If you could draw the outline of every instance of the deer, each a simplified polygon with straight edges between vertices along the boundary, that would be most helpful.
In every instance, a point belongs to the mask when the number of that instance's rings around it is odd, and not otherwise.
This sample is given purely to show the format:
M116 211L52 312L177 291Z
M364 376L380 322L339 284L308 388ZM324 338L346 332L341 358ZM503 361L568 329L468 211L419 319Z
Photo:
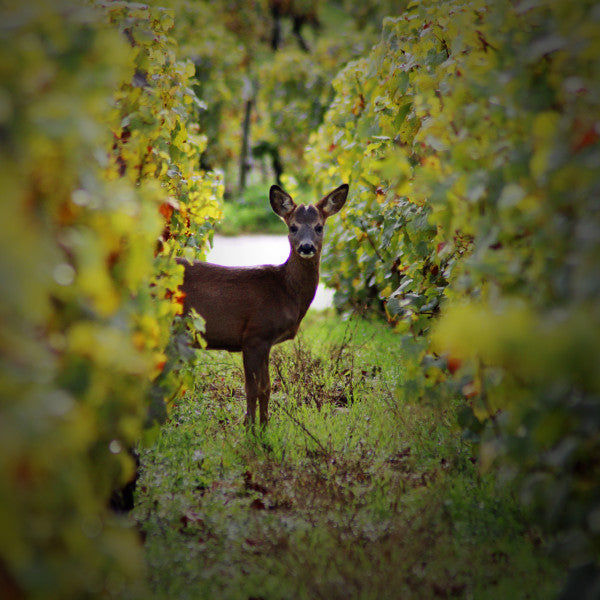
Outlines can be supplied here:
M182 257L176 260L184 266L183 282L179 289L183 292L183 314L188 315L193 309L202 316L205 322L205 330L202 334L207 349L242 353L246 399L245 424L254 427L258 402L261 427L267 425L269 416L268 407L271 390L269 367L270 350L274 345L294 338L305 315L314 298L318 284L325 221L340 210L346 202L349 186L344 183L312 205L296 204L290 195L277 185L270 186L269 198L272 209L287 224L290 253L285 263L278 265L264 265L252 267L228 267L200 261L189 262Z

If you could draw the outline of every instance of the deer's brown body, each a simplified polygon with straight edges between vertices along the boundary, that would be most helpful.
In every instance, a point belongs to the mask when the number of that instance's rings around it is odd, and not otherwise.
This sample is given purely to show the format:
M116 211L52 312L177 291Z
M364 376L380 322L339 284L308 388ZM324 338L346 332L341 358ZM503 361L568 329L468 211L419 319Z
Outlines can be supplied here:
M261 424L266 424L268 417L268 403L270 394L269 355L273 345L293 338L314 297L318 285L320 256L323 238L323 224L328 217L340 210L347 198L348 186L342 185L313 206L296 206L289 195L277 186L271 186L270 197L272 208L288 225L291 251L288 259L283 265L268 265L253 267L227 267L208 263L180 261L185 267L184 280L181 289L185 293L184 313L194 309L204 318L206 326L204 337L208 348L243 353L247 402L247 422L254 423L257 403L259 404Z

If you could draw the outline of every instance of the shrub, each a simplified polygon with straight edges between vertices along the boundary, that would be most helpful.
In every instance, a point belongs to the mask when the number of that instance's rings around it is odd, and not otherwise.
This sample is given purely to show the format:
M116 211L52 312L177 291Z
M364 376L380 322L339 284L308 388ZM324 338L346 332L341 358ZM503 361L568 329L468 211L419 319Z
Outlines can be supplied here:
M0 302L3 326L0 344L0 579L7 597L55 598L76 597L135 597L143 595L142 563L137 535L107 510L110 491L131 476L135 467L126 450L139 438L148 416L147 390L162 366L169 325L179 306L174 291L181 276L166 258L174 252L192 253L173 236L189 229L200 246L210 228L207 221L218 214L219 182L212 176L192 172L202 141L186 118L188 105L196 101L186 85L194 69L177 61L169 34L173 14L137 4L118 2L95 5L37 0L22 8L3 9L3 26L0 37L0 181L2 186L0 271L5 291Z
M353 196L343 219L332 225L323 265L327 282L337 289L336 304L341 308L372 303L381 306L400 333L423 337L414 355L412 393L443 398L454 390L466 397L460 420L470 438L481 441L481 466L499 465L502 479L518 477L522 496L574 564L599 559L600 543L598 520L600 467L598 381L595 358L600 350L598 300L600 280L594 267L600 257L598 105L600 68L597 49L600 16L593 2L581 2L576 7L560 0L537 5L481 1L411 3L404 14L385 20L381 41L370 54L348 66L335 80L336 98L308 149L314 184L324 190L340 179L350 182ZM456 374L450 380L446 365Z

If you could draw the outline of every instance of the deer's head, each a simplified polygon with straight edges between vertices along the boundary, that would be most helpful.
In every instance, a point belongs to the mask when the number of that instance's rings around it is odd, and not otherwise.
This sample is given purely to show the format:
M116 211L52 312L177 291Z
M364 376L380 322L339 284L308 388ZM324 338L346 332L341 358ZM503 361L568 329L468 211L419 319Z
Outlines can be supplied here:
M326 219L339 211L346 201L349 187L347 184L343 184L325 196L313 205L296 205L290 195L277 185L271 186L269 195L271 205L274 211L288 225L288 237L292 248L301 258L310 259L320 256L323 240L323 229Z

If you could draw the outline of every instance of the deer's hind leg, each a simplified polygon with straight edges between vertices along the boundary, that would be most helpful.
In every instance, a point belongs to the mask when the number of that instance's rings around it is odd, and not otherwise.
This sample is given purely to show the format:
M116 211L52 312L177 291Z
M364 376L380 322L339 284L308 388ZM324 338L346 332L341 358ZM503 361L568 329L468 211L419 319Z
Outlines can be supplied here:
M246 425L253 425L255 421L257 402L259 405L259 413L261 425L266 425L268 421L268 405L271 389L269 371L269 363L270 345L262 343L253 345L243 348L243 359L245 378L245 388L247 400Z

